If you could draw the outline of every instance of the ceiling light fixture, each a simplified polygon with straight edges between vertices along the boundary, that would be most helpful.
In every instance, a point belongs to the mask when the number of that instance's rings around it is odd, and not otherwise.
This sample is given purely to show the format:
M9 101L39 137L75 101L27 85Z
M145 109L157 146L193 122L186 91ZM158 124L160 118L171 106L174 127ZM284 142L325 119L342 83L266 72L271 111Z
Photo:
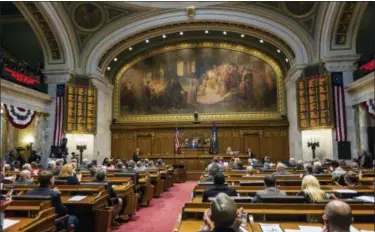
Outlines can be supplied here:
M149 40L147 39L144 41L147 43L149 43Z
M225 35L228 33L225 31L222 33Z
M241 37L244 38L246 36L243 34L241 34Z
M110 69L111 71L111 67L107 67L108 72Z
M280 53L281 53L280 49L277 49L277 52Z
M116 62L118 60L115 56L114 61Z
M261 38L259 41L260 43L264 43L264 42Z
M288 58L285 58L285 61L288 62L289 61Z
M185 33L181 32L180 31L180 35L183 35Z
M129 50L132 51L132 47L129 47Z
M161 36L165 39L166 37L166 35Z
M207 34L210 32L207 30L204 32Z

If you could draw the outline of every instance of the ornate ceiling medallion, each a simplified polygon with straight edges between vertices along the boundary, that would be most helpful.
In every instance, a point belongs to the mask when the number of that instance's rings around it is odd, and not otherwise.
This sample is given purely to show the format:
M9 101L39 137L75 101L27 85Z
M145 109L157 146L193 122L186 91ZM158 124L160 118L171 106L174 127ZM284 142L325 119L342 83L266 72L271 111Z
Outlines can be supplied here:
M72 16L74 24L80 29L84 31L94 31L98 29L98 28L102 26L105 20L105 13L102 8L97 5L94 3L81 3L83 4L78 4L73 8L72 12Z
M289 16L296 18L304 18L308 17L313 14L318 4L315 2L284 2L282 5L283 9L286 11Z

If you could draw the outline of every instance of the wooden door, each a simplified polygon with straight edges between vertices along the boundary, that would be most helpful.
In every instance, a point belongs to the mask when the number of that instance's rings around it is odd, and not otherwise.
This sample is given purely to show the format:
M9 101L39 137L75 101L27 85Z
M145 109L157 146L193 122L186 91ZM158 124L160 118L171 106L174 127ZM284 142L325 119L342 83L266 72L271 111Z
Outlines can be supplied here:
M137 139L137 146L143 154L148 155L148 154L152 154L152 137L150 136L138 136Z
M255 158L258 159L260 158L260 152L261 148L260 143L260 135L258 134L244 134L243 136L243 140L242 145L243 143L242 151L247 154L247 149L250 148L255 155Z

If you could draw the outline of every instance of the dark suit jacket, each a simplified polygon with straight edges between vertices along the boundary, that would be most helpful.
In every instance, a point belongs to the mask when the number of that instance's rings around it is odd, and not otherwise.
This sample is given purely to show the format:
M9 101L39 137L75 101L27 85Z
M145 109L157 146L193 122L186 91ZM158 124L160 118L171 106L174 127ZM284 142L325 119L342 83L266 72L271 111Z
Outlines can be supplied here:
M110 198L116 198L117 196L117 194L112 185L112 184L106 181L100 181L96 180L93 182L103 183L107 184L107 186Z
M137 157L142 154L141 153L140 151L138 154L138 156L136 152L134 152L132 157L133 161L137 162L138 161L141 159Z
M37 196L35 195L42 196L50 196L52 200L52 203L56 210L56 212L59 216L63 216L67 213L67 209L65 205L62 204L60 194L56 192L51 189L47 188L36 188L38 189L34 189L27 192L26 195L32 195Z
M261 197L262 196L286 196L286 193L282 191L275 187L271 187L263 190L257 191L253 199L253 202L258 203L262 202Z
M228 195L229 196L237 196L237 193L235 189L229 188L225 186L216 186L205 190L203 194L203 198L202 201L204 202L208 202L209 200L207 199L211 197L215 197L220 193L224 193Z
M66 177L60 177L57 179L63 180L67 180L68 185L79 185L80 183L77 177L75 176L70 176Z

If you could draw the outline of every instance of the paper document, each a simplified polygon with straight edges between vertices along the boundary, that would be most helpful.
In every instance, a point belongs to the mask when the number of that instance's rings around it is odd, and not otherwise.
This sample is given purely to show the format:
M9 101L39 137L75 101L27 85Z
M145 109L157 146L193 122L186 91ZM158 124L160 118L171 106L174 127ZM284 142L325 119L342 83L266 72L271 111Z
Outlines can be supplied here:
M265 224L261 223L259 224L262 230L262 232L283 232L279 225L280 224Z
M322 232L322 228L318 226L299 226L300 230L304 232Z
M12 226L20 222L19 220L4 219L3 224L3 228L4 230L7 229L7 228Z
M358 196L360 197L355 197L355 199L361 200L365 202L375 203L375 197L371 196Z
M285 229L284 232L301 232L301 230L289 229Z
M357 191L349 189L338 189L334 190L335 192L340 193L346 193L357 194Z
M3 178L6 180L13 180L14 177L12 176L8 176Z
M350 228L350 232L359 232L356 228L351 225Z
M80 201L86 198L88 196L75 196L69 199L67 200L70 201Z
M360 230L360 232L372 232L374 231L368 230Z

